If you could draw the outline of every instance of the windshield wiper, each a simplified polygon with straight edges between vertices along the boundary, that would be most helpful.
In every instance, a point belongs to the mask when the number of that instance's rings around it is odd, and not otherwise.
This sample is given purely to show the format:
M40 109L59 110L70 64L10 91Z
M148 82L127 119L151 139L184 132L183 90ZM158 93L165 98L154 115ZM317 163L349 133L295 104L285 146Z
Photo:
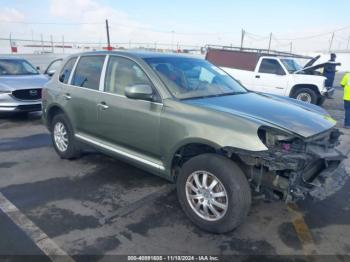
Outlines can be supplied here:
M236 91L238 92L232 92L212 95L200 96L191 97L180 99L182 100L199 99L209 98L214 97L226 96L231 95L235 95L248 93L248 91L240 92Z

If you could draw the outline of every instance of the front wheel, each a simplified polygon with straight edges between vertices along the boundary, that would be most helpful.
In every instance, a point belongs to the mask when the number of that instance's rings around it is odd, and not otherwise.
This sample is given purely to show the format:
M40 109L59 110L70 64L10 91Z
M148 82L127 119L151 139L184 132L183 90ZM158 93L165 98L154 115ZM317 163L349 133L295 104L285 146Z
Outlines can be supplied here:
M246 217L250 208L251 202L251 194L249 185L247 180L241 169L231 160L219 155L211 154L204 154L195 157L186 162L183 166L177 179L177 190L179 201L186 215L199 227L207 231L215 233L222 233L231 231L240 225Z
M308 103L316 104L318 101L318 95L313 89L307 88L300 88L294 92L292 96L292 98L294 98L301 101Z

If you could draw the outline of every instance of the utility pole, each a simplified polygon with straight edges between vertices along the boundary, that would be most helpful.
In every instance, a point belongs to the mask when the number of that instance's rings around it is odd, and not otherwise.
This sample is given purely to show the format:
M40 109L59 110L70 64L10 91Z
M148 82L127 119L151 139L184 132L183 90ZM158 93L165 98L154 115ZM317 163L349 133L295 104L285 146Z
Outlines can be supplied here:
M350 40L350 36L349 36L347 44L347 49L349 49Z
M242 29L241 38L241 44L240 48L243 49L244 39L245 35L245 31L246 30Z
M290 53L292 53L293 47L293 42L290 42Z
M329 51L330 53L332 46L334 37L334 33L333 31L332 36L330 42Z
M106 22L106 26L107 40L107 50L112 50L112 48L110 44L110 40L109 29L108 19L106 19L105 22Z
M269 52L271 48L272 36L272 31L270 34L269 41L268 52Z

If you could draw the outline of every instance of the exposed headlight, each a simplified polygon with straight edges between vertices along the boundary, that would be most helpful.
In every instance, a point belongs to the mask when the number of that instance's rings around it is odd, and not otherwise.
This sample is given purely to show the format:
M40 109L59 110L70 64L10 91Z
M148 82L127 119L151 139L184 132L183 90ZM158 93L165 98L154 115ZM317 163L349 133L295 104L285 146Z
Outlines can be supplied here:
M258 135L261 141L269 148L277 147L281 146L281 149L288 150L289 150L291 142L296 138L292 135L284 132L280 130L267 127L260 127L258 131Z

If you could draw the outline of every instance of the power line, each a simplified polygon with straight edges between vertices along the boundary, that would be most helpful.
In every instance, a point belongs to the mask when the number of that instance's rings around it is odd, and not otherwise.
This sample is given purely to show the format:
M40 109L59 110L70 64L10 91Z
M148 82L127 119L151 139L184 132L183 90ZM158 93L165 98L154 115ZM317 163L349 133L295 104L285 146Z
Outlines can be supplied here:
M176 35L226 35L238 33L239 32L185 32L181 32L172 30L160 30L154 29L144 26L131 25L116 23L110 23L110 25L121 27L122 27L145 30L160 33L166 33L170 34L174 31ZM19 21L10 21L0 20L0 23L9 24L15 24L36 25L49 25L68 26L89 25L99 25L106 24L103 22L41 22Z
M76 25L93 24L105 24L102 22L37 22L19 21L10 21L0 20L0 23L7 24L20 24L33 25L37 24L38 25L59 25L64 26L69 25L67 26Z
M284 40L288 41L295 40L302 40L307 39L316 38L321 36L330 35L336 32L342 31L348 29L350 29L350 26L346 26L341 28L340 28L330 31L313 35L301 37L291 38L277 38L280 40Z

